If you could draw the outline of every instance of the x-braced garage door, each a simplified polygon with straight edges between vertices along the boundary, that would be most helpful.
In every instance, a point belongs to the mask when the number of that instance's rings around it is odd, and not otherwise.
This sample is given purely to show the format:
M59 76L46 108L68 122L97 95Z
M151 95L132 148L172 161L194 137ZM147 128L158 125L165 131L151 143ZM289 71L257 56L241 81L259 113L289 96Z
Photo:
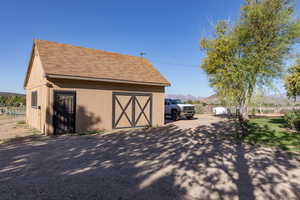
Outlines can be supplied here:
M113 111L112 116L112 124L113 128L126 128L139 127L152 126L152 94L129 93L114 92L112 99L113 106L112 111Z

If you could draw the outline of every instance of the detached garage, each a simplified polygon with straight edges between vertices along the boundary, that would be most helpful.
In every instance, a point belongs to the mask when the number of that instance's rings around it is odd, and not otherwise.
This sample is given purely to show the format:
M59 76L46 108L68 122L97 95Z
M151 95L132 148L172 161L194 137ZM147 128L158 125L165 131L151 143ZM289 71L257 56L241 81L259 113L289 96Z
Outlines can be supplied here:
M26 111L26 119L27 123L30 127L38 129L44 133L49 134L57 134L106 129L106 130L135 127L156 126L164 125L164 97L165 87L171 84L144 58L80 47L41 40L35 40L33 46L30 60L24 84L26 91L27 108Z

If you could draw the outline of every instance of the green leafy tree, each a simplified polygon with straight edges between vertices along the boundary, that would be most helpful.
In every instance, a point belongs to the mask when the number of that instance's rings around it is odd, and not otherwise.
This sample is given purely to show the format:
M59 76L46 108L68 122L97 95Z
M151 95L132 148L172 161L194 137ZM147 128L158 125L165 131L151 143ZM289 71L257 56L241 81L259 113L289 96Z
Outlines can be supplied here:
M0 106L19 106L23 105L22 106L26 104L26 97L24 96L0 96Z
M287 96L294 99L294 101L296 101L296 97L300 95L300 56L296 61L295 65L294 65L288 69L289 73L286 78L285 81L285 87L287 91Z
M4 106L5 104L5 97L4 96L0 96L0 106Z
M15 96L8 96L6 101L6 105L9 106L13 106L16 101L16 100Z
M288 56L294 44L300 41L300 20L294 18L294 0L246 0L241 9L241 16L235 25L230 27L225 21L221 21L216 25L214 39L202 39L200 43L201 48L206 52L206 57L201 66L208 75L210 83L220 97L222 97L228 106L236 106L240 111L242 119L248 119L248 106L256 88L271 86L274 78L281 78L284 67L284 59Z
M8 99L9 101L9 97L7 96L1 96L0 99L2 105L7 106L9 102Z

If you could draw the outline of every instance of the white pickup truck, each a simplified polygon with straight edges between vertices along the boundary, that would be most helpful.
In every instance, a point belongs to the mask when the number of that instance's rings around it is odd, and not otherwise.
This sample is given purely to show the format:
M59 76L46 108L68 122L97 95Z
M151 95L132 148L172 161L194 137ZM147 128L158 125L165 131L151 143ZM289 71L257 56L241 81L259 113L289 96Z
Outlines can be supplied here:
M188 119L192 119L195 113L195 106L190 104L185 104L179 99L165 99L165 115L167 116L171 116L174 121L178 120L181 117L185 117Z

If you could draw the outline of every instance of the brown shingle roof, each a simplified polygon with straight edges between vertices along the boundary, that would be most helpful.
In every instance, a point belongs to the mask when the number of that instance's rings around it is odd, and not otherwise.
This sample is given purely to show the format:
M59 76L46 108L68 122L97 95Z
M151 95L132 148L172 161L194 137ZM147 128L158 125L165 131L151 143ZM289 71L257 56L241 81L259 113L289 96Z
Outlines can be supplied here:
M35 40L36 47L41 59L44 70L47 75L58 75L78 77L100 79L115 81L128 81L149 84L151 83L163 85L171 85L152 65L148 60L140 57L126 55L88 48L80 47L41 40Z

